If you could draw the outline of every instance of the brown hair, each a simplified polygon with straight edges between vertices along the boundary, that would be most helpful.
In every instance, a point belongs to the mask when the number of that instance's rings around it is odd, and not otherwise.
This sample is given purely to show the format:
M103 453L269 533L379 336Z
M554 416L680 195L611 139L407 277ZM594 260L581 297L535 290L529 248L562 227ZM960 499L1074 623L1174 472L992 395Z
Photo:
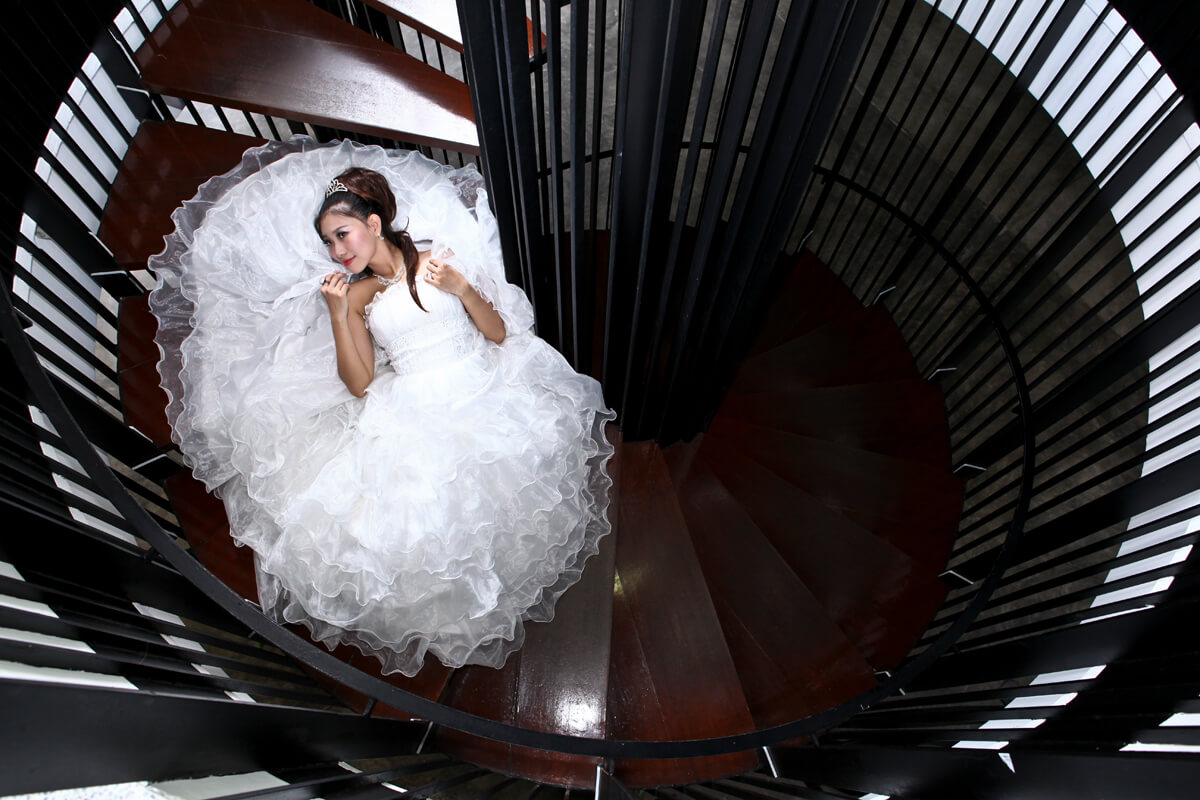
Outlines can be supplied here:
M419 308L425 310L419 299L415 283L415 274L419 256L411 237L405 229L397 231L392 229L391 222L396 216L396 200L386 180L379 172L359 167L352 167L335 178L347 189L333 192L326 197L314 221L314 225L319 233L321 220L330 212L335 212L359 219L365 223L371 214L379 215L382 223L381 232L384 238L399 249L403 259L407 283L411 296Z

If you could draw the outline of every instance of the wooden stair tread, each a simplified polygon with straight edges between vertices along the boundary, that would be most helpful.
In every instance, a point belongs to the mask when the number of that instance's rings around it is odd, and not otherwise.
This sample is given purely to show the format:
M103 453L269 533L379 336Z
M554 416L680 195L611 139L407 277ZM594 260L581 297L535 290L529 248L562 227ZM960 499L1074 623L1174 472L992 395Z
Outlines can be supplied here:
M942 395L938 388L923 380L912 378L866 384L820 387L775 393L730 394L716 415L759 426L842 443L875 452L922 461L933 466L946 467L949 463L949 438Z
M759 728L777 725L825 710L874 686L873 668L815 596L718 480L702 463L693 461L676 486L688 528L751 710ZM776 680L762 681L763 675L777 673Z
M157 364L159 353L154 338L158 324L148 307L148 294L124 298L118 306L118 389L125 423L147 437L160 449L169 449L174 446L166 415L167 395L161 387Z
M754 723L686 528L661 450L652 441L623 445L620 469L622 481L619 508L621 534L617 540L608 716L609 736L615 739L687 739L720 736L754 730ZM709 779L751 769L759 763L754 752L685 761L618 760L615 775L629 786L650 786Z
M945 543L945 553L957 529L962 497L962 482L947 471L921 463L863 450L837 443L749 425L728 418L717 418L705 438L719 438L735 444L739 451L828 506L872 530L891 529Z
M515 723L522 650L518 650L509 656L503 668L495 669L479 666L468 666L458 669L446 689L442 703L490 719L511 724ZM436 735L436 747L439 751L451 753L464 760L506 774L518 773L514 763L514 748L506 744L468 735L449 728L438 728ZM518 752L515 758L520 759L523 754Z
M181 472L167 479L164 485L169 500L194 555L205 567L241 596L257 603L258 597L252 551L248 548L236 546L230 534L230 529L223 502L208 491L203 484L188 472Z
M467 153L479 152L471 99L466 85L302 0L258 0L252 4L230 0L182 0L135 55L144 83L154 92Z
M143 121L122 162L106 203L98 234L121 266L130 269L144 269L149 257L163 250L163 238L173 232L172 212L194 196L199 186L214 176L222 174L236 166L245 150L264 144L267 140L175 122Z
M836 318L794 339L748 358L739 369L731 388L731 393L778 392L833 385L859 384L918 377L911 355L890 317L882 310L872 309L862 313Z
M150 310L148 293L123 298L118 305L117 363L118 372L149 362L156 364L160 353L154 339L157 329L157 321Z
M518 658L514 655L500 672L513 673L509 676L495 676L496 670L473 667L459 671L447 700L458 709L539 731L604 739L607 732L607 705L616 542L620 525L614 513L612 533L601 540L599 552L588 561L580 581L564 593L556 605L554 620L546 624L526 623L526 639ZM497 771L516 771L526 777L554 785L584 788L593 786L599 758L528 750L449 731L439 733L439 746L445 751ZM615 498L620 491L620 469L621 435L614 424L605 431L617 454L609 464ZM512 704L496 705L496 698L511 696Z
M720 440L705 439L697 460L713 474L770 545L877 670L893 667L908 651L935 614L945 594L944 584L935 577L944 563L944 550L926 536L914 542L897 542L861 526L834 511ZM908 550L921 556L943 559L936 565L913 557ZM890 531L892 539L903 539L899 533Z
M860 314L864 311L851 291L823 264L810 252L804 251L793 258L791 267L778 291L777 299L766 313L759 333L749 352L751 356L787 342L837 318Z

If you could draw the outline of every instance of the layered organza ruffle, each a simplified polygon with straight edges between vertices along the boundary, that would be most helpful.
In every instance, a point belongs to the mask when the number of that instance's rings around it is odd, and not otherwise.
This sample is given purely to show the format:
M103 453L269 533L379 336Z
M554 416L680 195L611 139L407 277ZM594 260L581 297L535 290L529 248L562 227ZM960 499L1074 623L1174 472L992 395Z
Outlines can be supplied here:
M559 354L530 332L534 316L524 293L506 281L494 222L475 169L452 170L417 155L351 145L318 146L303 139L249 150L238 168L209 182L175 216L177 229L151 265L159 279L150 304L159 321L160 366L174 438L197 476L224 498L235 540L254 549L262 608L279 619L306 624L318 640L353 644L380 659L386 672L416 673L429 650L447 665L500 664L523 642L523 620L548 620L559 595L573 584L609 526L607 461L613 453L603 428L611 418L595 380L575 373ZM418 335L463 313L458 300L422 284L422 300L432 313L419 312L402 285L380 295L371 313L372 335L380 343L375 379L364 399L352 397L338 379L329 316L316 284L332 267L311 225L327 180L354 164L383 172L398 196L399 224L435 250L453 249L450 259L500 312L509 336L497 347L478 334L454 339Z

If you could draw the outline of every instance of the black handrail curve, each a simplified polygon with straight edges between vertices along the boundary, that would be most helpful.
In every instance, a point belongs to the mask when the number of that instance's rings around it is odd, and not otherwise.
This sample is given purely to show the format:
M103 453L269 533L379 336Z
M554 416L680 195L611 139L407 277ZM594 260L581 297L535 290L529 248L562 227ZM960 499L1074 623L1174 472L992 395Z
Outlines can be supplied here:
M871 690L818 713L787 723L750 732L703 739L673 740L629 740L599 739L538 731L480 717L416 695L362 672L268 619L254 603L243 599L182 548L132 497L94 448L63 402L26 336L6 283L0 292L0 332L36 401L83 469L131 527L191 583L247 627L304 664L361 693L437 725L504 743L569 754L614 758L676 758L709 756L755 749L827 729L899 691L951 647L982 610L1012 560L1014 548L1023 531L1032 492L1035 458L1031 400L1018 353L998 314L979 285L945 248L914 220L873 193L843 177L821 170L822 177L838 182L868 198L900 220L942 256L977 303L1000 344L1013 378L1022 433L1022 476L1012 521L989 572L965 609L923 650ZM10 260L10 268L20 269Z

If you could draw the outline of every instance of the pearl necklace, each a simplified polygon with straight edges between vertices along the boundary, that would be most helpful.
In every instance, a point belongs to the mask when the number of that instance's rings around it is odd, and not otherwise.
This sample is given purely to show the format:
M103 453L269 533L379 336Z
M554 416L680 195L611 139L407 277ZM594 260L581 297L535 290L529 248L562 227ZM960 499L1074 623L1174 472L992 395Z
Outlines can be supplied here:
M402 272L390 279L378 274L374 275L377 279L384 287L389 287L404 282L404 276Z

